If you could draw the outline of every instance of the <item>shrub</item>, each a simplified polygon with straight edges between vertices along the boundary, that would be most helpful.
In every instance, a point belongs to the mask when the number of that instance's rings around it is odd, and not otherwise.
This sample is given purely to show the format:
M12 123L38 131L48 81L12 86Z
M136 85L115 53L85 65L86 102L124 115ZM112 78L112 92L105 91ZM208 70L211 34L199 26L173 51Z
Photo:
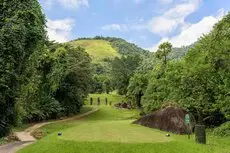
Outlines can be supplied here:
M211 127L215 127L219 126L227 121L226 117L225 116L220 110L221 109L219 109L215 110L215 111L208 114L207 113L207 117L205 117L204 122L206 126Z
M227 122L223 124L219 127L214 129L213 134L216 136L225 137L230 136L230 121L228 122Z

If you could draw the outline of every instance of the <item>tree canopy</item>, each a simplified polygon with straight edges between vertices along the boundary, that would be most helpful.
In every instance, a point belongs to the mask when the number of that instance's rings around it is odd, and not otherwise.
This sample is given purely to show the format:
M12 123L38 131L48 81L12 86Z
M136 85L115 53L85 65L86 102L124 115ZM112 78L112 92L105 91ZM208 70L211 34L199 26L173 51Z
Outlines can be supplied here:
M230 115L229 110L230 72L230 50L229 46L230 42L229 31L230 24L229 23L230 15L228 14L218 23L214 27L210 33L201 37L199 41L194 44L183 58L175 60L166 57L171 52L172 46L167 42L160 45L156 55L159 59L163 59L164 62L155 62L153 69L148 71L151 74L148 80L147 86L141 101L144 106L145 110L149 111L158 109L166 103L176 104L184 108L194 114L199 122L204 122L208 125L215 126L225 120L220 121L221 114L228 118ZM167 65L162 72L162 64ZM142 79L147 78L142 75ZM130 82L131 87L134 82ZM130 88L131 92L134 88ZM135 85L136 88L139 85Z
M22 1L20 0L11 0L13 1L2 0L0 3L0 46L1 50L0 55L0 99L0 121L1 119L0 128L0 137L6 134L9 130L9 124L16 124L16 117L15 113L14 106L19 95L20 86L26 79L25 70L29 60L31 54L32 54L37 50L42 49L43 44L46 40L45 23L45 18L41 10L40 4L35 0Z
M84 49L79 47L74 47L68 44L60 44L48 41L45 28L46 19L37 0L26 0L28 1L14 0L10 1L4 0L0 2L0 46L1 50L0 55L0 137L5 136L10 131L10 127L21 123L25 123L60 117L74 114L80 111L84 100L89 92L89 86L91 78L91 59Z

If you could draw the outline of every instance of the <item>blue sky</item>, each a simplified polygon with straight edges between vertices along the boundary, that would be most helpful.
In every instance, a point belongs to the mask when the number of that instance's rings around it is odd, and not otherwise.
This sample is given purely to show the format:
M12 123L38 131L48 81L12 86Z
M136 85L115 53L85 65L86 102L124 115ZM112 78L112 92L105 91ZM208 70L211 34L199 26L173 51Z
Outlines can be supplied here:
M156 50L159 44L165 41L170 41L174 47L186 46L196 41L202 34L206 34L212 29L213 25L219 21L230 9L230 0L39 0L47 17L47 30L50 39L59 42L64 42L81 37L93 37L97 35L120 37L141 47L154 51Z

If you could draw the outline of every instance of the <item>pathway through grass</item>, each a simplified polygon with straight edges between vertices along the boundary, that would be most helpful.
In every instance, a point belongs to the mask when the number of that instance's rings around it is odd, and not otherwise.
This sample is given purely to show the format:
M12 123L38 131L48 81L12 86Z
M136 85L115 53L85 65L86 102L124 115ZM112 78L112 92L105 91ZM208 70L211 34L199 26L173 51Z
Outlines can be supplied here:
M211 153L230 153L230 138L220 139L209 137L208 145L201 145L195 144L193 139L189 140L184 136L173 135L170 137L165 137L165 132L131 124L134 118L137 117L138 112L133 110L120 110L106 106L101 106L97 112L81 120L62 122L64 123L56 123L47 125L40 130L45 131L49 131L49 135L37 142L23 149L19 153L86 153ZM61 136L57 136L57 131L61 131L64 134Z

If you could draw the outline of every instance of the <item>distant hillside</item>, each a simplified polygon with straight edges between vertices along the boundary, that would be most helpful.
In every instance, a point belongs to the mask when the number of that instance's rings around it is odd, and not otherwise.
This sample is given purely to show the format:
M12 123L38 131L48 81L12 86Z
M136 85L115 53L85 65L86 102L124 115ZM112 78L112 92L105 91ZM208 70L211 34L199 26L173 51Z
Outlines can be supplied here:
M178 48L177 46L177 48L173 48L171 53L169 55L169 59L180 59L184 57L187 53L195 44L191 44L191 45Z
M141 55L145 55L149 54L149 51L143 49L132 43L130 43L125 40L120 38L110 37L102 37L98 36L94 38L99 39L100 39L104 40L109 41L114 48L116 48L119 53L119 54L124 55L134 55L136 54Z
M160 62L161 62L160 60L156 58L155 53L157 52L151 52L148 57L143 60L142 65L141 64L137 70L138 71L141 73L147 73L145 72L149 71L153 70L156 65ZM169 60L177 60L181 59L186 56L186 55L189 51L196 43L192 44L188 46L180 47L180 48L178 47L172 48L172 53L171 51L168 57Z
M76 46L80 46L86 49L86 52L90 55L93 60L93 62L100 62L107 58L112 59L110 58L118 57L119 55L118 51L114 48L111 46L110 42L103 40L98 40L86 39L84 40L78 40L70 42L72 45Z
M116 57L118 57L122 55L126 56L131 55L139 55L144 56L150 53L148 51L143 49L132 43L130 43L124 40L124 39L112 37L105 37L97 36L93 38L81 38L68 42L75 46L80 46L86 49L86 50L92 58L94 63L101 62L105 60L103 59L110 59Z
M148 51L143 49L132 43L130 43L123 39L119 38L110 37L106 37L96 36L98 37L90 38L81 38L68 42L74 46L79 46L85 49L92 59L92 71L91 71L93 75L91 82L91 87L90 92L93 93L99 93L104 92L108 90L112 90L113 89L111 72L112 66L112 62L115 57L130 56L134 56L138 55L142 58L145 59L150 54L152 54Z

